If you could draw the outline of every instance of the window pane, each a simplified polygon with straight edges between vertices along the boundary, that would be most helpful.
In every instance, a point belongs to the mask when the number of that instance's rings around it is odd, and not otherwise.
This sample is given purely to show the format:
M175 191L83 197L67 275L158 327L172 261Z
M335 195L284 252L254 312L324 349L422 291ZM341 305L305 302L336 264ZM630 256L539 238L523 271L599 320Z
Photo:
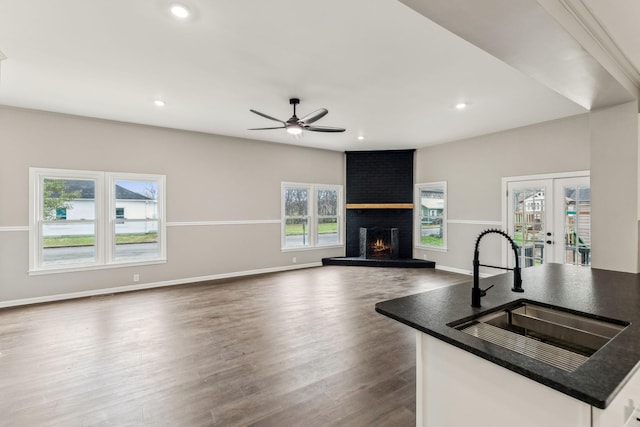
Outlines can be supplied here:
M158 219L158 183L153 181L129 181L117 180L115 184L116 209L115 214L117 218L128 219Z
M569 264L590 265L591 245L590 233L591 213L590 186L567 186L564 188L565 194L565 253L564 262Z
M284 200L285 217L306 216L309 214L308 209L308 190L305 188L285 188L284 192L285 202Z
M49 221L56 220L96 220L95 197L95 181L91 180L55 179L45 178L43 187L42 202L43 210L42 215L42 219Z
M326 216L337 216L338 204L338 192L335 190L325 190L321 189L317 191L317 213L319 217Z
M160 254L160 249L158 235L158 221L153 220L145 221L134 221L118 220L115 226L115 240L116 244L115 249L115 259L134 258L157 258Z
M115 180L115 209L114 216L116 220L115 227L115 256L116 260L132 258L156 258L160 256L160 249L158 233L158 183L154 181L122 180Z
M420 215L421 219L420 228L420 241L422 245L442 247L444 244L444 220L445 196L444 187L439 185L426 186L421 189L420 194L421 208Z
M338 191L333 189L318 189L316 192L317 218L316 241L318 245L331 245L339 243L338 222Z
M514 213L514 241L520 248L519 252L521 267L532 267L543 263L544 232L545 226L544 222L545 216L545 188L542 187L538 188L526 188L513 190L513 204L512 208Z
M69 264L95 262L96 258L95 237L95 225L93 222L73 223L65 223L61 220L61 224L43 224L42 229L43 240L42 257L42 265L50 265Z
M308 220L305 216L304 218L294 218L286 219L285 224L285 247L305 246L309 245L309 227Z
M50 266L66 264L91 263L96 261L96 232L95 228L96 210L95 196L96 184L94 180L88 179L76 179L44 178L42 192L42 219L47 222L41 224L42 238L42 265Z
M338 222L337 217L329 217L325 218L321 218L318 220L317 239L317 245L333 245L339 243Z

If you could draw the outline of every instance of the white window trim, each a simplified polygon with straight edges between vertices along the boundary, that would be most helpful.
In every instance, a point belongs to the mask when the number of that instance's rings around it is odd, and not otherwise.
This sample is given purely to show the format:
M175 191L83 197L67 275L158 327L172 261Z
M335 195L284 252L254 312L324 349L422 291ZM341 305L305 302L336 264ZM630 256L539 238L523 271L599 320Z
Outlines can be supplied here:
M167 178L163 175L128 173L115 173L96 171L38 168L29 168L29 274L34 275L92 270L130 266L134 266L166 263L166 201L165 184ZM42 211L42 186L44 178L77 179L95 180L95 244L96 252L95 261L55 265L42 265L42 239L40 215ZM115 180L146 181L154 181L158 183L158 225L159 253L157 257L142 259L136 258L121 260L115 260L115 252L113 226L115 219Z
M430 250L444 252L448 251L448 198L447 181L439 181L435 182L430 182L415 184L414 189L414 207L414 247L417 249ZM444 192L444 212L442 220L443 232L443 246L426 245L421 243L421 191L426 188L430 188L436 186L442 187Z
M339 185L282 182L280 194L281 202L281 252L303 251L308 250L336 248L344 247L344 223L343 186ZM307 207L308 211L306 216L309 226L309 241L306 246L285 247L285 238L286 224L284 192L285 188L294 188L307 189L309 196ZM320 245L317 241L317 225L318 217L317 213L316 194L318 190L330 190L337 191L338 195L337 217L338 237L338 244Z

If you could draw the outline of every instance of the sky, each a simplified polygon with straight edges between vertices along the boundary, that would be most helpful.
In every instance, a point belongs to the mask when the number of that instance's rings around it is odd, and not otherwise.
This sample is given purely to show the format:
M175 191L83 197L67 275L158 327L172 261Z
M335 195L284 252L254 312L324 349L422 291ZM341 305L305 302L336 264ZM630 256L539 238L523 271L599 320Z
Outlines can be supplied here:
M151 186L157 191L157 183L153 181L126 181L118 180L115 184L135 192L139 194L146 195L146 189Z

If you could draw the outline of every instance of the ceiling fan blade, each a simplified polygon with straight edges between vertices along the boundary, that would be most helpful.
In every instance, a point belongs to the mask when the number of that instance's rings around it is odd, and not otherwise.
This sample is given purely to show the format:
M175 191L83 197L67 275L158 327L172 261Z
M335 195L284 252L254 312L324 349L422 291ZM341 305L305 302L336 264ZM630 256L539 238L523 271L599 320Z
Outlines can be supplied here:
M247 130L264 130L281 129L285 129L285 126L281 126L277 127L273 127L255 128L251 128Z
M346 130L343 128L332 127L322 126L304 126L303 128L306 130L310 131L321 132L343 132Z
M300 121L305 123L306 124L310 124L316 121L325 116L328 112L328 110L324 108L322 108L309 114L300 119Z
M281 120L275 118L260 112L252 109L250 109L250 111L265 118L282 123L284 126L285 124L285 122Z

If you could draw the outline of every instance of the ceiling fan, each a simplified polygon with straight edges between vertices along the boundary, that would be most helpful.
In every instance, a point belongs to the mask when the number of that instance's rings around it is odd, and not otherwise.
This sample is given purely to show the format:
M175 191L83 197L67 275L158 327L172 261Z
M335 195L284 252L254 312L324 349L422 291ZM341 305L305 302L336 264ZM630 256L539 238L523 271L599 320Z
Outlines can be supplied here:
M321 126L312 126L311 124L325 116L328 112L328 110L324 108L317 110L301 118L296 117L296 105L300 104L300 99L296 98L291 98L289 102L293 107L293 116L286 121L283 121L257 111L252 109L250 111L265 118L281 123L283 125L276 127L254 128L247 130L258 130L285 129L289 134L298 135L304 130L319 132L345 132L344 128Z

